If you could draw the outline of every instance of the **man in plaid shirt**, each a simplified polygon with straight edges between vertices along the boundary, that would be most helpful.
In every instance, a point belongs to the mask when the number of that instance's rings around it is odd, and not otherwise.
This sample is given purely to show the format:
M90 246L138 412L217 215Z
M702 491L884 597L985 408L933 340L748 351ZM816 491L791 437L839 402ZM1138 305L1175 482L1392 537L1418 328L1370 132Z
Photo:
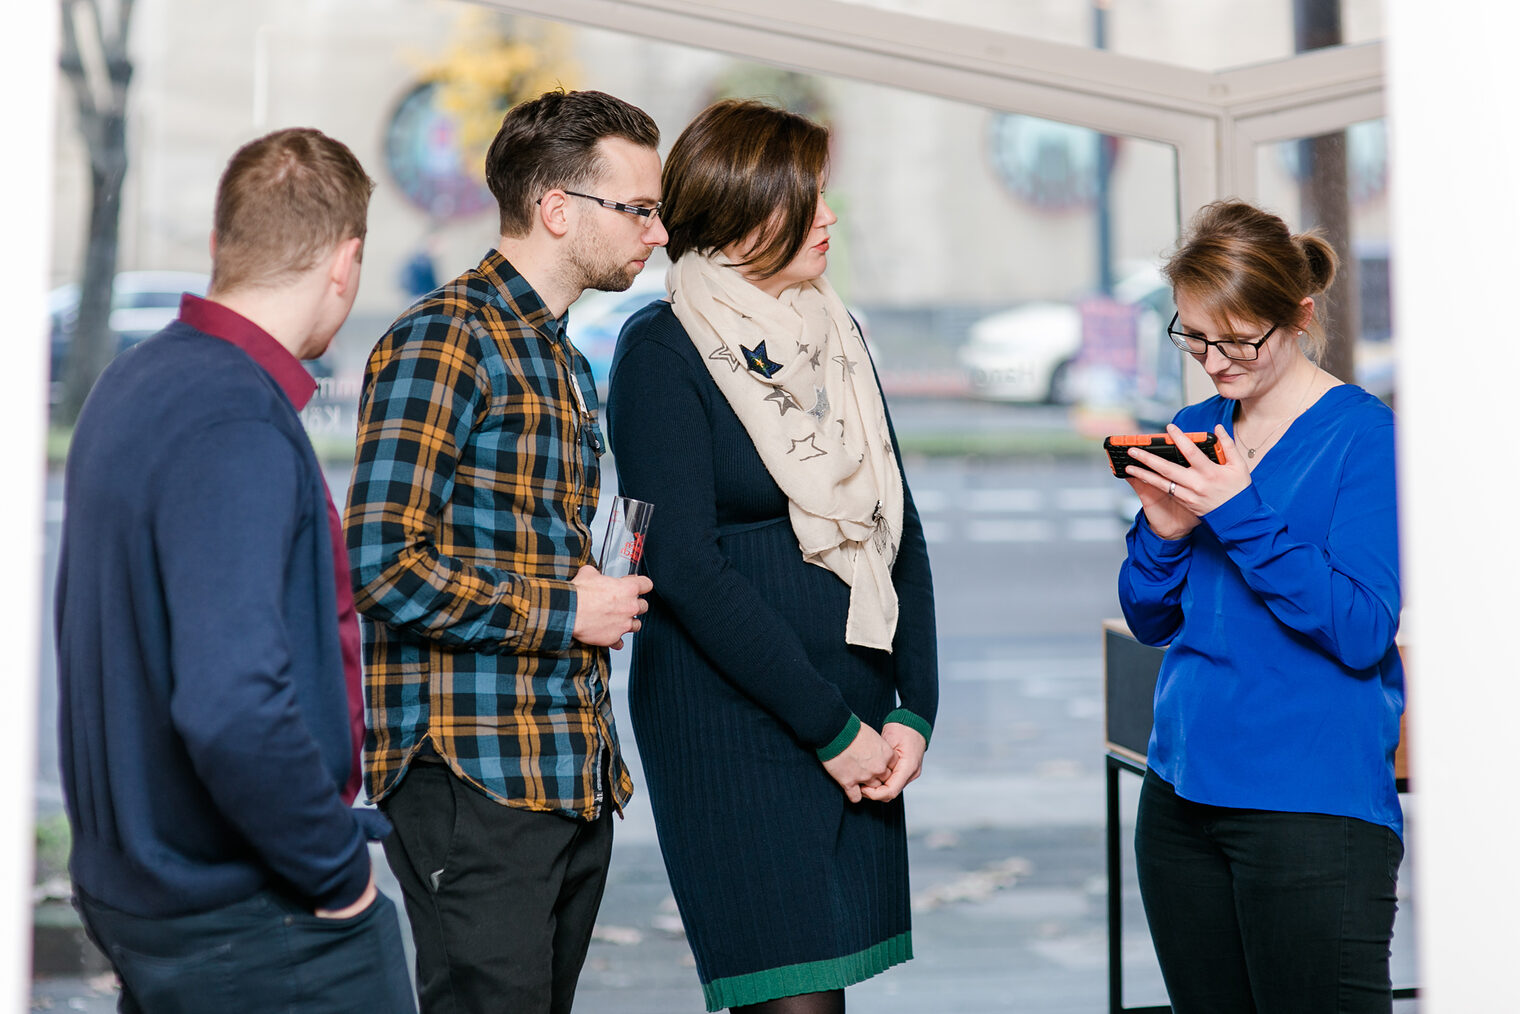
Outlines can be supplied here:
M500 208L501 242L478 265L417 301L375 346L366 367L346 525L357 607L363 615L369 726L365 755L369 793L395 824L386 855L403 889L417 951L418 992L424 1011L569 1012L603 890L612 840L611 810L621 811L633 788L618 747L608 689L609 649L639 626L647 577L604 578L589 562L603 441L590 365L565 335L567 308L586 289L625 290L667 235L659 219L658 129L643 111L600 92L555 91L509 110L486 158L486 177Z

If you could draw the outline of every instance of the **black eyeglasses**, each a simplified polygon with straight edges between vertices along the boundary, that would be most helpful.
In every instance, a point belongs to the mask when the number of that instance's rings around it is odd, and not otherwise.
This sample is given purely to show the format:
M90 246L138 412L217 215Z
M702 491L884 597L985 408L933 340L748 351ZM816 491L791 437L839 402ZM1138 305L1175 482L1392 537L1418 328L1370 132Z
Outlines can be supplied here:
M567 190L563 192L571 196L575 196L594 201L604 207L636 216L647 221L652 220L657 217L664 202L657 202L651 207L631 205L587 194Z
M1260 348L1275 332L1280 325L1275 325L1259 339L1253 340L1230 339L1226 340L1210 340L1196 334L1175 330L1179 317L1175 312L1167 329L1167 334L1176 347L1197 357L1206 357L1209 346L1215 346L1226 358L1237 361L1255 361L1258 357Z

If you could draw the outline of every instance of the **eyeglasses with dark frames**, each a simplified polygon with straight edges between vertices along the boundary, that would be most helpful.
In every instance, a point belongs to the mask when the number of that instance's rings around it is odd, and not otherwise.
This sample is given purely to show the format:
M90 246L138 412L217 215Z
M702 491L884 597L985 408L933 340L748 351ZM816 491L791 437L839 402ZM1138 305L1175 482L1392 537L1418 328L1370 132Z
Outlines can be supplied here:
M1234 339L1222 340L1210 340L1196 334L1175 330L1180 316L1175 313L1166 331L1174 346L1199 358L1206 357L1209 346L1215 346L1225 358L1237 361L1253 361L1258 358L1260 349L1281 325L1275 325L1259 339L1251 340Z
M647 207L627 204L583 193L565 190L565 194L594 201L604 207L639 217L647 222L657 218L663 202L657 202L651 207Z

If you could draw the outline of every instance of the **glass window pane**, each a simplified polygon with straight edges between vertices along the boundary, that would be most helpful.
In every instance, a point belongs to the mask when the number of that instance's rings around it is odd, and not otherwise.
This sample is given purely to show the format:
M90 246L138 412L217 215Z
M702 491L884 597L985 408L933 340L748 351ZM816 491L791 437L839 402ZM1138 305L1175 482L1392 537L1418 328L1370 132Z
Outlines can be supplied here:
M1376 118L1327 135L1263 144L1257 150L1258 191L1261 203L1282 215L1294 230L1322 228L1340 255L1340 267L1327 304L1321 306L1332 343L1326 367L1344 379L1351 379L1392 403L1396 392L1393 353L1395 328L1391 310L1389 225L1387 201L1388 159L1386 122Z
M432 278L447 281L497 242L497 217L478 187L482 151L509 100L553 86L602 89L639 104L661 124L665 151L694 113L724 94L772 98L832 126L830 279L867 328L935 565L943 692L932 757L913 795L915 927L923 953L965 953L955 988L968 1004L997 1008L1015 988L1038 1008L1105 1006L1103 906L1094 902L1102 876L1101 620L1115 614L1114 576L1136 503L1106 466L1101 436L1166 421L1181 403L1180 357L1162 333L1172 307L1155 265L1177 235L1177 156L1168 146L849 80L790 73L712 52L500 15L472 3L404 3L375 20L363 0L330 0L314 18L308 5L225 5L210 22L167 17L140 24L120 270L204 271L215 179L236 145L271 128L312 122L350 145L379 184L371 209L358 302L329 354L314 368L320 388L305 416L338 503L345 498L362 367L373 342ZM606 925L579 987L589 1009L616 1011L630 994L656 1009L698 1009L702 999L671 898L644 796L619 831L616 873L602 904ZM573 308L569 331L603 379L623 318L662 292L663 259L655 258L629 294L589 294ZM57 281L77 278L89 198L76 126L66 111L60 126ZM858 988L885 1011L937 1010L944 981L927 959ZM1143 917L1131 889L1127 898L1129 1002L1160 1002L1160 978L1145 949ZM627 652L615 655L613 694L624 745L636 762L639 745L627 718ZM1039 878L1042 902L1029 914L1002 895L1029 871ZM1080 41L1090 26L1084 8L1060 21L1068 41ZM616 488L615 462L608 460L603 499ZM1050 970L1034 984L1019 978L1030 967Z

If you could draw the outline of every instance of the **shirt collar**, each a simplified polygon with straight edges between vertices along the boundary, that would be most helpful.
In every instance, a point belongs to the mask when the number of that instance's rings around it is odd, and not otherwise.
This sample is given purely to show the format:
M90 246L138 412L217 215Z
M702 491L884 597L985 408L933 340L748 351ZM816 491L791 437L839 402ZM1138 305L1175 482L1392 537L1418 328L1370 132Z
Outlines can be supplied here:
M297 411L303 410L316 391L316 381L293 354L254 322L221 304L186 292L181 299L179 319L201 332L226 341L241 349L275 380Z
M556 340L563 338L568 317L568 311L557 318L552 316L539 295L530 284L498 250L491 249L481 263L479 269L489 282L505 295L510 309L524 321L550 338Z

